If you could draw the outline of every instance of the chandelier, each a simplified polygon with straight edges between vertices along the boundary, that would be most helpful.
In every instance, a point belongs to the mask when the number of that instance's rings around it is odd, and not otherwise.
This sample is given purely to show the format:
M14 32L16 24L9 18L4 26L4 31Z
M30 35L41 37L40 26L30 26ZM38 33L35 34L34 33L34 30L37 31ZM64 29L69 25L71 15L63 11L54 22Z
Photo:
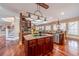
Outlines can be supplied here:
M37 10L34 11L34 13L26 12L27 16L26 17L27 19L32 21L33 23L37 23L41 22L46 21L46 17L44 17L42 12L40 10L40 6L37 5Z

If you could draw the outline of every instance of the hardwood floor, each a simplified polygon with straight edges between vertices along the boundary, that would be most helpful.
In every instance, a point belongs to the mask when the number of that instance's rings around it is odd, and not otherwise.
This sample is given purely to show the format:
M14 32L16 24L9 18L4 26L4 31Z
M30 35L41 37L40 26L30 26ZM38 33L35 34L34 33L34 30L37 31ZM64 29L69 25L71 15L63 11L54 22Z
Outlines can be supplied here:
M49 53L51 57L52 55L57 56L78 56L79 54L79 40L73 39L67 39L66 41L65 39L65 44L63 45L58 45L54 44L54 49L52 53Z
M53 48L52 52L47 53L49 54L43 55L41 56L78 56L79 54L79 40L68 38L70 39L67 39L65 40L65 44L64 45L60 45L54 44L54 50ZM6 46L2 48L0 48L0 56L25 56L24 51L23 47L24 49L24 46L20 45L19 45L14 41L6 41L9 43L6 43Z

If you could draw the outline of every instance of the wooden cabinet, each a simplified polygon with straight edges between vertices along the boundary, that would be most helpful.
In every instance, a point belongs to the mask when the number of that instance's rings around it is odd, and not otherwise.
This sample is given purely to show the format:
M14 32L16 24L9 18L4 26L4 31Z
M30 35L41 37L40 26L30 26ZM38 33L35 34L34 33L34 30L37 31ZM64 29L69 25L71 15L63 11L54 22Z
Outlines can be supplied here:
M52 36L50 37L38 38L37 39L29 40L25 40L25 54L28 56L38 56L43 55L47 53L52 51L53 49L53 37ZM25 39L26 39L26 38L25 37Z
M37 44L36 39L34 40L32 40L28 42L28 55L31 56L29 55L34 56L35 54L36 46Z
M23 17L21 22L22 30L24 34L27 33L25 34L30 34L31 32L31 21L26 19L26 18Z

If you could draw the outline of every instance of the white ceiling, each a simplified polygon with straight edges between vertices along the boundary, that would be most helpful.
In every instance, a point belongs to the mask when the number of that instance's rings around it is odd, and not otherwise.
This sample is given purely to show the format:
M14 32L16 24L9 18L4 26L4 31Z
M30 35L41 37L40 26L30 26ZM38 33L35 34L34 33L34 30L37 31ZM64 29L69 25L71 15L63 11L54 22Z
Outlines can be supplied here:
M64 3L60 4L62 3L48 3L49 7L48 9L43 9L45 8L40 7L40 9L44 16L45 16L49 19L57 19L55 18L63 19L70 18L74 17L79 16L79 4L75 3L77 4L71 3L73 4L69 3L71 4ZM19 13L23 10L25 10L33 13L37 8L36 4L32 3L0 3L0 17L6 17L15 16L19 16ZM64 15L61 15L61 12L64 12Z

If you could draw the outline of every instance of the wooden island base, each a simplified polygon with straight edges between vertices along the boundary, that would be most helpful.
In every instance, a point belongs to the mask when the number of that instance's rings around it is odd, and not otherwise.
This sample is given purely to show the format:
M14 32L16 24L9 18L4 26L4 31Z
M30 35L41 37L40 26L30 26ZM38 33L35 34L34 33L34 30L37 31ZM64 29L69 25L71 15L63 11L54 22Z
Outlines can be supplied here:
M44 34L46 35L44 36L33 37L32 35L25 35L24 37L24 41L25 51L25 55L28 56L36 56L45 55L47 53L52 51L53 47L53 36L48 34Z

